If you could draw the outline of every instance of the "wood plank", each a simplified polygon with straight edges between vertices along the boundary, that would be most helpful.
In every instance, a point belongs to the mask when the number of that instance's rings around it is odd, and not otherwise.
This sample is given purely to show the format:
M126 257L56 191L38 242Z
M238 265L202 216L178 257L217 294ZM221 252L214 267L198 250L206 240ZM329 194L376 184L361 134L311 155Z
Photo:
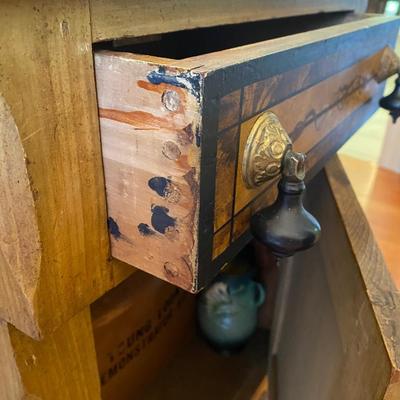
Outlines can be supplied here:
M290 0L279 1L275 0L264 1L260 0L250 0L245 3L239 0L231 1L226 0L217 2L210 0L199 2L192 0L170 0L166 1L154 0L150 1L138 0L128 2L121 0L91 0L92 29L94 42L130 36L141 36L195 28L237 23L283 17L335 11L352 10L359 12L364 12L368 2L364 0L354 0L350 1L338 0L333 1L323 0L303 0L300 4L298 1Z
M69 0L65 1L49 1L34 5L24 1L2 2L0 16L0 42L5 43L13 42L13 46L1 46L2 72L0 76L1 116L2 129L0 199L2 223L10 223L9 237L2 232L0 244L1 250L0 306L1 316L31 336L38 338L55 329L115 284L117 280L129 274L122 263L108 261L109 256L105 201L92 56L89 6L86 1Z
M309 186L308 207L321 223L324 232L318 245L312 250L296 255L292 268L292 278L285 309L282 333L276 340L277 393L278 399L304 399L317 398L322 400L334 398L379 400L383 398L392 378L395 383L398 372L397 356L393 357L387 344L386 330L391 332L392 342L396 340L400 309L398 305L399 295L391 284L386 285L371 274L366 281L365 269L369 264L380 278L389 276L362 214L345 176L330 163L327 170L331 187L324 175L319 175ZM344 201L354 218L348 219L348 214L343 221L340 213ZM385 311L387 329L380 323L377 308ZM358 250L354 248L353 240L363 244ZM362 261L355 253L363 253ZM378 298L373 291L379 287Z
M100 385L96 361L96 356L92 333L89 308L88 307L67 322L59 329L41 341L33 340L10 325L7 326L3 324L0 333L0 341L8 347L1 347L2 352L13 356L2 360L0 376L9 375L9 380L4 381L6 389L10 383L14 388L14 392L20 396L1 397L7 400L27 398L48 400L57 399L100 400Z
M397 344L400 330L400 294L392 279L363 212L356 199L355 194L340 162L336 158L327 164L327 178L334 192L336 203L345 227L355 259L360 267L360 272L364 283L368 291L368 296L372 307L390 359L393 370L390 384L398 384L398 378L400 374L400 349Z
M25 156L17 127L5 100L0 96L0 149L0 180L1 184L0 217L0 285L2 292L0 304L0 316L9 321L13 321L18 325L23 326L23 322L16 316L24 310L22 318L27 320L27 325L31 325L31 335L35 325L33 300L40 272L41 254L41 247L38 223L35 211L34 195L30 189L30 182L25 162Z
M107 399L130 399L138 394L141 387L149 382L169 360L183 343L192 336L194 325L194 297L168 284L139 271L96 301L91 307L87 307L41 341L36 341L4 322L0 322L0 354L1 358L0 375L2 387L0 398L6 400L13 400L27 398L48 400L59 399L94 400ZM131 349L135 354L133 358L129 358Z
M2 361L0 368L0 380L2 384L2 395L4 400L22 399L24 395L24 390L19 371L17 366L8 331L7 323L1 320L0 325L0 358Z
M112 255L189 291L196 290L196 281L198 226L200 155L199 131L200 127L200 100L197 95L202 77L172 68L160 69L155 65L135 60L128 55L109 52L100 52L95 55L96 73L107 200ZM172 82L168 82L178 75L197 86L180 87ZM164 82L155 82L149 77L152 73Z
M214 231L216 231L232 218L233 208L233 203L235 188L235 180L237 157L239 132L239 128L236 126L228 130L224 130L218 138L217 147L217 160L215 181L215 206Z

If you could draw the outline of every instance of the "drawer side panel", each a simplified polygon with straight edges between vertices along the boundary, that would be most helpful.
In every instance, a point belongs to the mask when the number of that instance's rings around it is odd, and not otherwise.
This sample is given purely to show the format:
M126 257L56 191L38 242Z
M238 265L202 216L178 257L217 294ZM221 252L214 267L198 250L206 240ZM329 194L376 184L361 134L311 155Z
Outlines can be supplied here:
M199 141L200 123L200 96L201 76L137 60L130 56L119 53L100 52L95 55L95 60L103 157L107 197L108 217L112 256L168 281L187 290L193 290L196 278L198 209L198 192L200 145Z

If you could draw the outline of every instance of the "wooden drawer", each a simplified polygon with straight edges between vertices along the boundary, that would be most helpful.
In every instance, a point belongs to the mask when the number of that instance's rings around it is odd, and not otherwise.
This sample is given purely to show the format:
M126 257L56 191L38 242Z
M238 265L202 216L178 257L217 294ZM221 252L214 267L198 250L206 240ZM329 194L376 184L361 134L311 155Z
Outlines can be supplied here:
M326 159L338 149L377 108L377 101L382 92L382 81L396 71L398 63L390 48L394 43L398 28L398 20L379 16L359 16L351 14L327 14L281 21L175 33L153 38L150 43L129 45L111 50L98 50L95 54L95 63L112 256L192 292L198 291L212 279L224 263L235 255L249 239L248 224L251 214L274 196L274 182L265 184L256 190L246 189L242 177L241 164L244 146L252 126L262 111L273 110L294 141L295 150L308 153L309 177L322 167Z

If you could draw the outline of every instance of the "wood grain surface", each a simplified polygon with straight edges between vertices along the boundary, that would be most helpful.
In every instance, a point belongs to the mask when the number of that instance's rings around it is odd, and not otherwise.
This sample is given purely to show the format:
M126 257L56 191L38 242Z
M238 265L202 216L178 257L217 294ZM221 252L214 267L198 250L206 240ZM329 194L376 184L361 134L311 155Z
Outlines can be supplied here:
M119 259L190 291L196 290L197 229L198 225L200 154L199 138L201 106L199 96L202 76L172 68L168 69L139 61L125 53L99 52L95 57L102 144L106 186L109 228L111 239L112 255Z
M61 399L92 400L100 399L100 383L97 368L96 357L91 324L89 307L80 312L64 324L62 328L48 335L42 341L37 341L27 336L10 325L2 324L0 331L0 338L2 358L2 363L0 367L0 376L2 380L2 389L0 393L1 400L38 399L46 400Z
M389 383L385 393L385 398L392 400L400 395L400 349L398 345L400 328L400 292L394 283L385 263L381 252L375 240L366 218L357 200L354 192L340 162L336 158L327 164L327 178L334 194L335 200L348 236L351 248L358 265L363 282L367 289L368 297L372 308L389 357L391 370L389 378Z
M372 162L354 158L344 154L340 154L340 160L343 166L365 214L373 232L376 240L383 254L386 264L390 271L396 285L400 290L400 253L398 250L398 239L400 232L400 209L398 206L400 203L400 174L395 172L381 167Z
M213 237L213 260L217 257L222 253L228 248L231 241L231 223L228 223L216 232Z
M269 182L256 189L246 189L242 176L242 164L244 148L252 127L260 114L251 115L251 112L262 110L265 105L272 105L268 109L276 114L294 142L295 149L308 154L307 166L310 171L320 168L324 160L348 138L354 130L350 126L358 126L372 113L371 102L377 107L377 98L383 88L379 85L383 77L390 75L398 68L398 60L391 48L384 48L350 67L310 87L309 72L315 69L308 64L304 72L296 76L299 81L286 79L291 72L284 73L285 80L280 74L262 82L262 91L254 90L255 84L244 87L243 116L251 117L241 123L239 148L225 146L224 159L235 160L234 156L238 153L238 160L229 163L229 168L218 158L216 168L217 181L215 203L215 221L221 221L225 224L233 218L232 241L236 240L248 230L250 217L257 210L273 201L276 192L271 190L275 182ZM230 207L231 203L228 194L229 179L224 180L233 163L237 166L234 207ZM285 93L294 93L294 95L280 102L282 85L272 83L283 81L287 83ZM222 131L218 141L218 150L222 145L222 141L227 141L226 135L235 128ZM224 185L218 185L218 176L223 181ZM262 93L268 94L261 103ZM265 88L270 87L269 93ZM318 60L316 65L322 62ZM305 90L301 90L304 84ZM253 104L250 108L247 104ZM224 123L228 126L233 124Z
M0 380L2 384L2 395L4 400L22 399L24 395L24 389L17 363L16 362L14 352L10 340L7 323L3 321L0 324L0 359L2 360L2 364L0 368Z
M195 323L195 297L169 284L142 272L138 272L96 301L91 307L92 324L101 386L101 399L106 400L127 400L144 398L140 394L160 373L164 373L166 367L185 344L193 338Z
M34 295L37 287L40 272L41 254L41 247L38 224L35 210L34 195L30 189L30 182L26 166L25 155L16 125L9 108L4 99L0 97L0 153L0 180L1 184L0 209L0 287L2 292L0 304L0 317L6 320L12 321L18 326L31 325L31 334L35 325Z
M296 151L307 153L330 132L356 109L371 99L378 87L378 81L375 77L384 70L388 71L386 77L391 75L397 70L399 63L392 62L393 58L389 58L386 54L394 54L391 49L386 48L349 68L291 97L268 109L277 115L282 125L288 133L294 143ZM255 116L241 124L241 130L237 177L236 184L235 213L239 212L247 203L266 187L261 186L257 189L247 189L242 178L242 164L244 149L252 127L259 115ZM269 95L274 98L274 91ZM301 80L301 75L297 77Z
M32 337L39 338L54 330L130 273L121 262L109 261L105 199L91 42L89 3L85 1L68 0L43 2L35 5L24 1L7 1L0 4L0 42L14 44L1 46L0 94L4 100L1 107L2 145L0 150L2 167L0 186L0 203L2 223L9 223L8 236L1 232L1 285L0 306L1 316ZM19 233L21 218L28 227Z
M200 2L192 0L170 0L166 1L154 0L150 1L136 0L128 3L123 0L91 0L91 7L93 30L93 41L99 41L130 36L141 36L193 28L238 23L290 16L311 14L323 11L328 12L347 10L353 10L357 12L364 12L367 4L366 0L354 0L350 1L338 0L334 1L320 0L303 0L300 5L297 1L291 0L278 1L274 0L265 1L257 0L251 0L244 3L240 0L215 2L211 0Z
M239 126L234 126L233 128L223 131L218 138L217 149L217 159L215 183L215 206L214 229L216 231L229 221L232 216L234 201L235 185L237 165L237 151L239 135Z
M350 48L354 49L353 56L357 56L356 45L364 44L364 58L376 44L382 45L382 37L376 35L376 28L383 27L385 31L385 25L388 30L386 34L391 35L390 31L394 26L396 31L398 26L398 17L389 17L373 15L363 15L347 22L345 17L342 23L338 22L331 26L321 27L320 29L308 31L306 27L299 33L286 36L286 35L272 39L215 52L199 55L176 61L176 65L200 73L204 72L228 69L224 72L228 80L226 84L232 88L233 84L229 80L231 74L237 74L235 66L252 61L255 69L250 69L236 81L238 83L249 75L253 75L253 83L259 80L258 76L266 72L257 70L257 64L263 62L263 57L311 45L321 44L324 54L328 55L342 49L346 51ZM214 87L214 91L220 91L225 95L224 85ZM288 69L295 64L293 59L286 67ZM282 70L282 66L276 64L275 68ZM304 57L303 64L309 64ZM232 89L230 92L240 88L239 86ZM351 59L346 62L351 65ZM391 40L387 36L385 40ZM272 65L269 69L273 69Z

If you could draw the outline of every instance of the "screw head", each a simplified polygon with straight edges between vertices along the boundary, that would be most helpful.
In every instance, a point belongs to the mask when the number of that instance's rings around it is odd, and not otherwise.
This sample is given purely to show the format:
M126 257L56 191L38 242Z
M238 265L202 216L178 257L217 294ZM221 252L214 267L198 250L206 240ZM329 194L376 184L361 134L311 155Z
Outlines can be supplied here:
M171 90L167 90L162 94L162 98L161 99L163 104L167 110L172 111L174 112L178 110L180 105L180 99L179 94L175 91Z

